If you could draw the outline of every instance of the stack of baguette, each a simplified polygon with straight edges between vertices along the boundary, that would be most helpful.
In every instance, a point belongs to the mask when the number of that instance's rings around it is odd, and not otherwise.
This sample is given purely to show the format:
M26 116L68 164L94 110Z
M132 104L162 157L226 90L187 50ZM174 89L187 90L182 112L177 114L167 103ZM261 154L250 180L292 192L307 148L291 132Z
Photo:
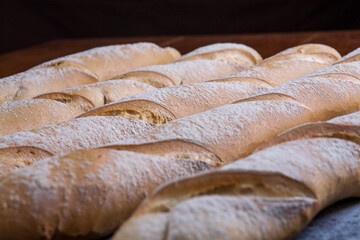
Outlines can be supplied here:
M107 119L116 118L138 118L145 121L158 124L178 118L190 115L226 104L255 92L276 84L279 80L286 81L330 64L340 57L338 53L328 46L316 44L306 44L283 51L262 63L236 72L237 78L232 75L219 78L215 81L201 83L180 85L179 87L170 87L159 89L142 94L133 95L132 100L127 99L100 107L80 116L78 121L73 120L66 122L43 127L26 132L15 133L11 135L0 138L0 159L7 162L7 167L0 169L0 176L14 169L25 166L46 157L43 151L53 155L68 153L78 149L91 148L105 144L123 141L123 134L115 134L119 131L123 131L123 125L119 130L117 121L109 121L106 125L100 124L93 125L93 121L100 122L108 114ZM182 68L178 69L172 68L179 63L153 67L165 69L175 69L182 72ZM165 144L166 151L170 151L170 144L167 140ZM180 145L194 145L183 140ZM93 131L86 131L87 125L92 126ZM161 149L158 142L156 148L150 147L157 150ZM30 154L30 149L34 149L35 154ZM184 150L190 147L183 147L179 148ZM268 86L264 86L263 82L267 82ZM178 151L176 145L173 151ZM258 81L260 74L262 80ZM26 148L26 153L21 149ZM90 90L85 93L90 94ZM58 93L49 93L49 95Z
M360 197L360 111L351 114L338 117L326 122L319 122L309 123L284 132L262 146L254 153L247 157L236 161L216 170L179 180L160 187L145 201L141 205L132 216L115 235L112 239L252 239L289 239L301 231L319 211L337 201L350 197Z
M297 126L311 121L322 121L360 109L360 72L359 49L337 61L341 56L332 48L318 44L303 45L286 50L262 62L257 52L243 45L231 44L216 44L198 49L168 64L140 68L119 74L111 70L97 69L101 64L94 61L87 66L88 72L95 72L102 82L40 95L27 101L47 101L60 103L81 112L78 118L24 132L17 132L0 139L0 236L6 239L53 239L74 238L95 239L111 234L121 225L114 239L284 239L294 236L323 208L340 199L352 196L360 196L358 149L358 113L329 121ZM84 67L82 60L87 57L71 57L43 64L31 70L68 68L78 71ZM8 113L25 102L12 100L2 105ZM70 118L79 114L69 111ZM293 128L275 138L280 132ZM122 92L130 92L126 97Z

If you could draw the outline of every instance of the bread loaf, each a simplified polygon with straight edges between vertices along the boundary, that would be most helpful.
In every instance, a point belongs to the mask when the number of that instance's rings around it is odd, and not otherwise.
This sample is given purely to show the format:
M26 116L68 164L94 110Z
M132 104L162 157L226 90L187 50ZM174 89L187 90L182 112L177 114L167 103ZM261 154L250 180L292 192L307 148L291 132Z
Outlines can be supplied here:
M162 48L153 43L148 43L144 42L142 43L112 45L94 48L89 50L62 57L49 61L34 67L35 68L45 68L49 67L58 68L64 68L87 69L98 76L99 82L110 78L120 73L133 69L145 66L168 63L180 57L180 53L175 49L170 47Z
M5 239L57 239L72 238L97 239L113 232L132 212L144 197L148 195L156 186L172 179L191 175L197 172L213 168L213 164L203 161L196 161L184 159L171 159L123 151L101 149L77 151L61 157L52 157L7 175L0 180L0 236Z
M236 43L217 43L198 48L190 52L175 60L174 62L178 62L183 61L204 59L221 61L246 67L252 66L257 64L263 60L259 53L255 50L245 45Z
M4 104L0 105L0 137L14 133L20 131L25 131L30 130L36 127L48 124L52 124L68 120L73 117L84 112L83 110L70 106L60 102L46 99L26 99L13 102L8 102Z
M161 187L146 200L140 206L130 219L120 230L113 239L147 239L276 239L289 239L301 231L318 212L333 203L342 199L360 196L360 186L359 182L360 172L360 140L360 114L358 112L347 116L342 116L326 122L309 123L286 132L257 152L245 158L236 161L214 171L176 181Z
M91 117L71 120L52 125L49 125L26 132L19 132L0 138L0 176L4 175L9 172L17 168L26 166L49 156L65 154L80 149L86 149L93 148L119 141L137 134L145 133L154 127L155 125L134 119L127 119L115 116L114 117L106 116L98 117Z
M140 135L108 147L125 150L128 144L136 145L151 144L155 147L157 141L174 140L184 139L193 141L208 149L216 155L225 163L231 162L252 152L260 145L285 130L307 122L323 120L355 111L360 108L360 84L357 78L352 76L359 68L359 62L337 64L321 70L319 74L315 73L311 76L307 76L287 82L273 88L264 90L231 104L175 120L160 126L145 135ZM325 73L331 73L335 68L347 78L337 78L327 77ZM349 69L353 70L352 74Z
M78 86L71 88L65 89L61 91L42 94L33 98L38 99L49 99L59 101L87 111L91 110L93 108L101 106L121 99L129 96L148 91L156 89L156 88L148 84L143 83L139 82L135 82L128 80L109 80L107 81L99 82L92 84Z
M118 75L113 77L112 79L128 79L134 81L146 83L152 85L156 87L167 87L196 82L200 82L208 80L222 76L238 70L243 69L243 67L232 64L226 63L220 61L208 60L194 60L190 61L187 61L162 65L157 65L140 68L129 71Z
M54 91L80 85L93 83L98 81L97 76L90 74L87 72L82 72L76 69L70 69L66 68L62 69L46 68L41 68L39 69L34 69L23 72L0 79L0 104L9 101L14 101L31 98L39 94L46 92Z
M271 61L272 57L259 64L208 82L186 84L175 87L158 89L158 90L135 95L95 109L78 116L80 117L100 115L119 115L130 118L138 118L145 121L158 124L162 124L172 120L201 112L223 105L233 102L259 90L271 87L301 76L323 67L328 66L324 62L328 61L328 55L323 54L326 49L329 55L335 50L321 44L321 52L317 52L313 51L313 57L310 53L306 53L306 57L310 60L296 60L304 53L291 54L294 59L280 60ZM318 44L305 44L291 49L312 49ZM289 50L284 50L284 54L289 55ZM280 53L273 58L283 55ZM337 55L332 56L336 59Z
M122 72L136 68L150 65L167 63L181 56L174 48L163 48L151 43L138 43L132 44L116 45L96 48L67 56L44 63L24 72L0 79L0 105L6 101L13 101L30 98L40 94L59 90L79 85L88 84L107 79Z

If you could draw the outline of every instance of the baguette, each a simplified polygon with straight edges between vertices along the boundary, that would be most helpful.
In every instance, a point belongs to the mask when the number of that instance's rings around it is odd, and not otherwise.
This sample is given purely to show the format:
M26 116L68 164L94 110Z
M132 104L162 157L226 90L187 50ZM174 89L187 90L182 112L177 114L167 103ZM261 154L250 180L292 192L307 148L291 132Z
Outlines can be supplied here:
M0 138L0 177L15 169L29 165L44 158L55 155L62 155L80 149L86 149L93 148L119 141L137 134L145 133L154 127L155 125L134 119L126 119L118 117L103 116L105 117L91 117L71 120L52 125L49 125L26 132L19 132Z
M144 66L159 64L166 64L180 57L180 53L175 49L170 47L162 48L153 43L148 43L144 42L144 43L113 45L98 47L85 51L58 58L44 63L34 67L35 68L48 68L46 67L63 68L88 69L98 77L99 81L102 81L110 78L118 74L126 71Z
M90 74L87 72L82 72L76 69L67 69L41 68L26 71L0 79L0 105L8 101L14 101L31 98L39 94L46 92L54 91L80 85L93 83L98 81L97 76Z
M9 101L13 101L30 98L43 93L55 91L79 85L88 84L107 79L122 72L135 68L156 64L162 64L170 62L181 55L173 48L161 48L154 44L150 43L139 43L133 44L116 45L96 48L50 61L34 67L24 72L0 79L0 104Z
M79 116L80 117L103 115L118 115L129 118L138 118L145 121L158 124L162 124L175 119L180 118L201 112L223 105L227 104L260 90L271 87L301 76L326 66L323 62L328 61L328 56L324 54L319 56L318 52L313 51L314 55L311 59L310 54L306 53L307 57L312 60L296 60L301 53L291 55L294 59L271 61L271 57L264 62L259 64L229 75L207 82L187 84L176 87L158 89L158 90L135 95L107 105L94 109ZM318 44L306 44L291 49L312 49ZM332 48L322 45L320 54L326 51L330 54L334 51ZM289 50L282 51L287 55ZM280 53L274 56L283 56Z
M204 59L222 61L229 63L246 67L252 66L257 64L263 60L259 53L255 50L247 46L242 44L232 43L217 43L198 48L173 61L176 62L194 60Z
M103 98L110 96L116 100L125 96L129 96L133 93L149 90L154 86L136 81L132 84L131 84L123 79L119 80L106 81L103 83L93 84L89 86L81 86L59 92L47 93L34 98L41 98L50 99L67 104L71 110L75 106L82 111L71 115L70 109L68 114L56 119L53 118L50 112L43 111L42 115L29 115L32 117L23 122L24 124L16 128L12 127L14 123L10 121L4 121L3 129L7 129L7 134L13 133L17 131L24 131L50 124L67 120L91 109L95 105L109 100ZM157 65L150 68L155 68L164 69L173 75L180 74L176 77L189 77L188 81L204 80L234 71L238 68L233 65L221 62L208 60L196 60L198 61L176 63L165 65ZM25 109L23 105L18 105L11 110L15 113L18 112L29 112L38 111L39 106L32 100L29 99ZM207 68L211 68L213 70L208 70ZM96 92L101 93L96 95L95 96ZM187 73L189 70L192 74ZM55 104L54 102L49 105Z
M121 99L133 95L143 92L151 91L157 88L147 84L139 82L135 82L128 80L109 80L107 81L99 82L92 84L78 86L71 88L65 89L61 91L42 94L33 98L38 99L49 99L58 101L63 102L81 109L85 111L89 111L93 108L101 106Z
M167 87L196 82L200 82L222 76L238 70L243 69L243 67L219 61L209 60L193 60L191 61L187 61L175 63L171 63L164 65L157 65L144 67L128 71L115 76L110 79L126 79L149 84L159 88L162 87Z
M350 197L360 197L360 186L359 182L360 172L360 113L358 112L346 116L342 116L326 122L309 123L284 133L253 154L214 171L172 182L157 189L147 200L143 202L130 219L122 226L113 239L144 239L206 239L289 239L301 231L319 211L337 201Z
M264 90L236 102L200 113L175 120L159 126L145 135L140 135L106 147L125 150L128 144L141 146L143 144L152 144L155 148L158 141L172 140L174 141L183 139L193 141L208 149L220 158L222 162L228 163L249 154L262 144L289 128L308 122L325 120L360 109L360 81L349 73L348 69L360 69L359 61L334 65L320 71L324 76L315 73L314 76L307 76L290 81L270 89ZM326 77L326 73L331 73L335 68L347 78L336 78Z
M0 137L14 133L20 131L24 131L32 129L36 127L48 124L52 124L67 120L75 116L84 112L84 111L57 101L55 101L44 99L26 99L13 102L8 102L0 106Z
M140 202L147 195L157 186L172 179L190 175L215 167L210 163L203 161L196 161L184 159L169 159L160 157L129 152L103 149L94 149L92 150L82 150L63 156L57 156L49 158L25 168L7 175L0 180L0 236L5 239L55 239L72 238L95 239L110 234L127 218Z

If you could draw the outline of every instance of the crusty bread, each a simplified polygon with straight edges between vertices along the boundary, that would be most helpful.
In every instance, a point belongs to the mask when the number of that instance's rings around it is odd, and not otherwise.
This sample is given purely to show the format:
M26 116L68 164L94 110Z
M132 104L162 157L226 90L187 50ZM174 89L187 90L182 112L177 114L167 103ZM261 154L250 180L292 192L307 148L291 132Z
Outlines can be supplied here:
M22 121L24 125L17 125L17 128L13 128L13 123L4 121L3 128L8 130L7 134L13 133L17 131L24 131L50 124L67 120L80 114L84 111L88 111L97 105L119 99L137 93L150 90L155 88L151 85L140 82L122 79L120 80L113 80L95 84L80 86L58 92L46 93L34 98L40 98L51 99L60 103L52 103L48 100L50 106L63 103L69 106L69 112L56 119L52 116L51 112L42 111L42 115L33 116L25 121ZM189 77L185 81L196 81L205 80L220 76L234 71L239 68L233 65L221 62L208 60L199 60L153 66L155 68L164 69L178 79ZM33 112L40 111L39 107L35 101L26 99L27 103L15 105L12 109L13 114L20 112ZM70 111L75 107L81 110L74 114Z
M9 101L14 101L33 97L40 94L64 89L79 85L88 84L107 79L122 72L141 67L156 64L162 64L170 62L179 57L181 55L174 48L162 48L152 43L138 43L134 44L115 45L97 48L67 56L44 63L24 72L0 79L0 104Z
M20 131L26 131L32 129L36 127L41 126L48 124L52 124L68 120L74 116L83 113L83 110L70 106L60 102L44 99L26 99L13 102L8 102L4 104L0 105L0 137L14 133Z
M162 48L153 43L145 43L124 44L118 45L112 45L94 48L89 50L73 54L52 60L39 65L33 68L44 68L48 67L61 68L68 68L83 69L84 67L98 76L99 82L110 78L118 74L132 69L150 65L165 64L170 62L180 57L180 53L175 49L170 47Z
M326 64L331 64L335 61L342 57L341 56L335 49L334 49L322 44L303 44L298 47L292 48L290 48L286 50L281 54L277 54L272 57L271 58L272 62L274 60L282 60L293 59L309 61L317 61L322 60L319 62ZM266 59L265 61L269 60L270 59Z
M121 99L129 96L148 91L156 89L156 88L148 84L143 83L139 82L135 82L128 80L109 80L107 81L99 82L92 84L82 85L56 92L52 92L39 95L33 98L40 99L50 99L66 103L79 108L83 109L84 111L88 111L93 108L101 106Z
M148 195L155 187L172 179L191 175L214 167L211 163L184 159L169 159L160 157L129 152L106 149L94 149L92 150L81 150L61 157L57 156L49 158L25 168L7 175L0 180L0 233L3 239L59 239L75 237L86 239L96 239L111 233L129 217L132 212L144 197Z
M145 121L158 124L162 124L172 120L201 112L223 105L227 104L260 90L274 86L309 73L323 67L329 66L323 62L329 61L328 55L318 54L326 51L331 55L335 50L327 46L321 45L321 52L312 51L311 53L304 53L309 60L297 60L302 53L292 54L289 57L289 49L282 52L287 56L288 60L277 60L271 61L271 57L265 62L219 78L209 82L186 84L175 87L158 89L158 90L135 95L101 107L94 109L79 116L80 117L100 115L118 115L129 118L138 118ZM295 47L290 49L313 49L315 44L308 44ZM274 60L278 56L282 56L282 53L275 55ZM163 65L162 69L169 65ZM337 55L333 58L336 59Z
M126 144L154 144L154 148L157 141L163 141L171 139L181 139L192 140L208 149L221 159L225 164L251 153L260 145L285 130L304 123L314 121L327 120L333 117L352 112L360 108L360 83L358 79L347 74L349 69L358 69L360 62L338 64L321 70L321 74L314 73L314 76L307 76L290 81L270 89L266 89L234 103L200 113L175 120L159 126L145 135L140 135L111 146L117 149L126 149ZM326 77L326 73L333 72L334 68L348 77L338 78Z
M209 60L194 60L190 61L187 61L162 65L157 65L145 67L140 68L131 70L113 77L112 79L127 79L135 81L142 82L152 85L156 87L167 87L196 82L200 82L208 80L222 76L238 70L243 69L243 67L219 61Z
M127 118L135 118L143 120L147 122L158 124L163 124L172 120L190 115L220 106L241 98L264 88L256 85L252 85L245 83L241 84L234 82L204 82L202 83L187 84L174 87L163 88L122 99L113 103L102 106L81 114L79 117L95 116L118 115Z
M0 138L0 161L5 167L0 166L0 176L1 176L17 168L26 166L49 156L64 154L80 149L86 149L93 148L119 141L128 137L147 132L155 126L152 124L134 119L127 119L115 116L113 117L108 116L98 117L91 117L71 120L52 125L50 125L24 132L19 132Z
M41 93L54 91L72 87L74 86L93 83L99 81L95 75L80 71L76 69L70 69L66 68L62 69L46 68L40 68L23 72L0 79L0 104L9 101L14 101L31 98Z
M307 123L290 129L278 135L274 138L266 142L259 147L256 151L260 151L261 150L272 146L278 144L289 141L301 139L320 137L333 137L344 138L360 144L360 111L358 111L353 113L345 115L340 116L327 121L323 121Z
M292 238L305 227L318 212L336 201L350 197L360 197L360 186L359 182L360 172L360 113L355 113L350 116L340 117L326 123L312 123L301 126L285 133L287 141L274 141L261 150L247 157L236 161L216 170L175 181L159 188L146 200L140 206L129 221L124 224L112 239L169 239L265 239L269 240L288 239ZM334 124L337 128L328 128L329 123Z
M175 60L174 62L186 61L193 60L204 59L221 61L242 66L247 67L257 64L262 61L262 58L258 52L252 48L242 44L234 43L217 43L198 48L190 52Z

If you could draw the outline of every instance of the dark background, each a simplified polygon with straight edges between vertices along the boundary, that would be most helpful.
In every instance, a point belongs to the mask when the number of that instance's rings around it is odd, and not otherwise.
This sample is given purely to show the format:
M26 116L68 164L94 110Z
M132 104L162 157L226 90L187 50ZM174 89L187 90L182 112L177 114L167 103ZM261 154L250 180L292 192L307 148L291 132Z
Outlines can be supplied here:
M129 0L125 1L109 0L42 0L12 0L6 1L0 0L0 54L22 48L27 47L54 39L75 38L111 37L132 36L142 36L202 34L227 34L310 31L327 30L360 29L360 19L356 1L342 0L333 1L297 0L148 0Z

